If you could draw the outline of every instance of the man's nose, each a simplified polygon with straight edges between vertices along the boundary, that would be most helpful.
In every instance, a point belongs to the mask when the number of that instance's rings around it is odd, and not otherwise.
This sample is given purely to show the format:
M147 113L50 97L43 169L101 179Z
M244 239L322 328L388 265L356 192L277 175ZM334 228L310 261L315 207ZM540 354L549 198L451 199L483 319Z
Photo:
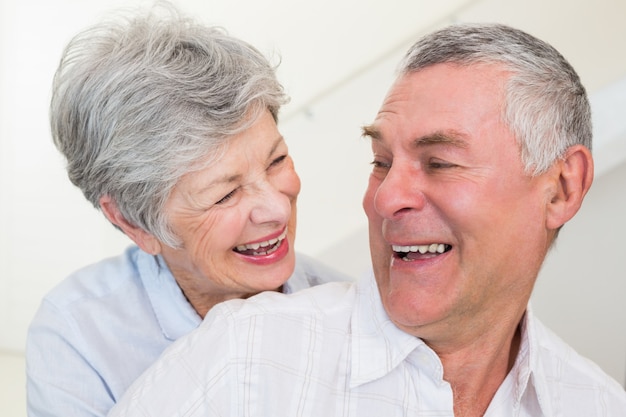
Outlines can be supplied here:
M421 210L424 206L426 201L423 190L424 173L419 170L399 164L393 164L385 177L379 185L374 197L374 206L377 212L383 217L389 219L393 219L398 217L407 212L414 210Z

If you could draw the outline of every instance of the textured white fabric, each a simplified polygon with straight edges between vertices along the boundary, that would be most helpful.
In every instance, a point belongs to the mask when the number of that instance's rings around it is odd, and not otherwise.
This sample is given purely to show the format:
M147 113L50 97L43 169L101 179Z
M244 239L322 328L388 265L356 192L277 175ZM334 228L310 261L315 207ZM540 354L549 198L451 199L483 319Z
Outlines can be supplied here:
M383 309L373 278L369 277L356 284L331 283L291 295L262 294L246 301L236 300L216 307L197 330L174 345L130 389L109 415L114 417L201 416L317 417L453 416L452 390L443 378L442 364L436 354L422 341L401 331L390 322ZM522 343L516 364L496 395L485 415L491 417L516 416L613 417L626 416L626 392L595 365L575 353L528 312L523 325Z
M192 331L203 322L187 300L161 257L148 254L133 245L120 256L106 259L75 272L45 297L29 329L26 351L27 385L27 412L30 417L103 417L137 377L153 363L167 347L180 337ZM349 280L350 278L304 255L298 254L294 273L283 287L284 292L289 293L332 280Z

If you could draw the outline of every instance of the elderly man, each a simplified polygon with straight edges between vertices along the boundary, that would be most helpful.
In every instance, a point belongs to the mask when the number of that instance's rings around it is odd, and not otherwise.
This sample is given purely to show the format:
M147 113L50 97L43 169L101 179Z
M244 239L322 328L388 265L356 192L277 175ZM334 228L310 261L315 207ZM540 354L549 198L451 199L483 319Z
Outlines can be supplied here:
M214 309L197 331L173 347L131 389L112 414L128 416L464 416L626 416L626 392L595 365L581 357L539 322L527 307L538 272L561 227L576 214L593 180L590 111L585 90L574 70L554 48L524 32L500 25L459 25L436 31L417 42L409 51L375 121L363 130L372 141L373 169L363 203L369 223L374 276L354 284L329 284L290 296L272 293L226 303Z

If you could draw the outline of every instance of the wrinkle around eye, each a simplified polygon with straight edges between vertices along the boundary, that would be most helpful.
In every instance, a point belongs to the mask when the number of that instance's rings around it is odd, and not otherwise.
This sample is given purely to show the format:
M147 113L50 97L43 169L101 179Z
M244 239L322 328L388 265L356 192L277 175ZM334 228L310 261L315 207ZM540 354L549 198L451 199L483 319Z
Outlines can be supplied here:
M227 194L215 203L215 205L222 205L224 204L233 198L238 190L238 187Z

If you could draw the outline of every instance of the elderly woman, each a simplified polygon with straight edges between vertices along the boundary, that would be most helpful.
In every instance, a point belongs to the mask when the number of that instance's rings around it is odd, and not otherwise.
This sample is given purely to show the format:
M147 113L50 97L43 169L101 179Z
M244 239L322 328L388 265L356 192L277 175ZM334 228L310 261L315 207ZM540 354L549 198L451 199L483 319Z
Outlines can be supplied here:
M124 391L172 342L196 328L211 307L224 300L247 297L266 290L291 292L325 282L348 279L340 274L295 253L296 201L301 186L284 140L276 127L277 114L286 97L273 69L257 49L216 29L200 26L169 11L165 17L154 14L102 25L81 33L68 44L55 77L51 107L51 122L54 142L66 158L69 178L103 214L135 243L123 254L77 271L46 296L30 328L26 350L29 417L104 416Z

